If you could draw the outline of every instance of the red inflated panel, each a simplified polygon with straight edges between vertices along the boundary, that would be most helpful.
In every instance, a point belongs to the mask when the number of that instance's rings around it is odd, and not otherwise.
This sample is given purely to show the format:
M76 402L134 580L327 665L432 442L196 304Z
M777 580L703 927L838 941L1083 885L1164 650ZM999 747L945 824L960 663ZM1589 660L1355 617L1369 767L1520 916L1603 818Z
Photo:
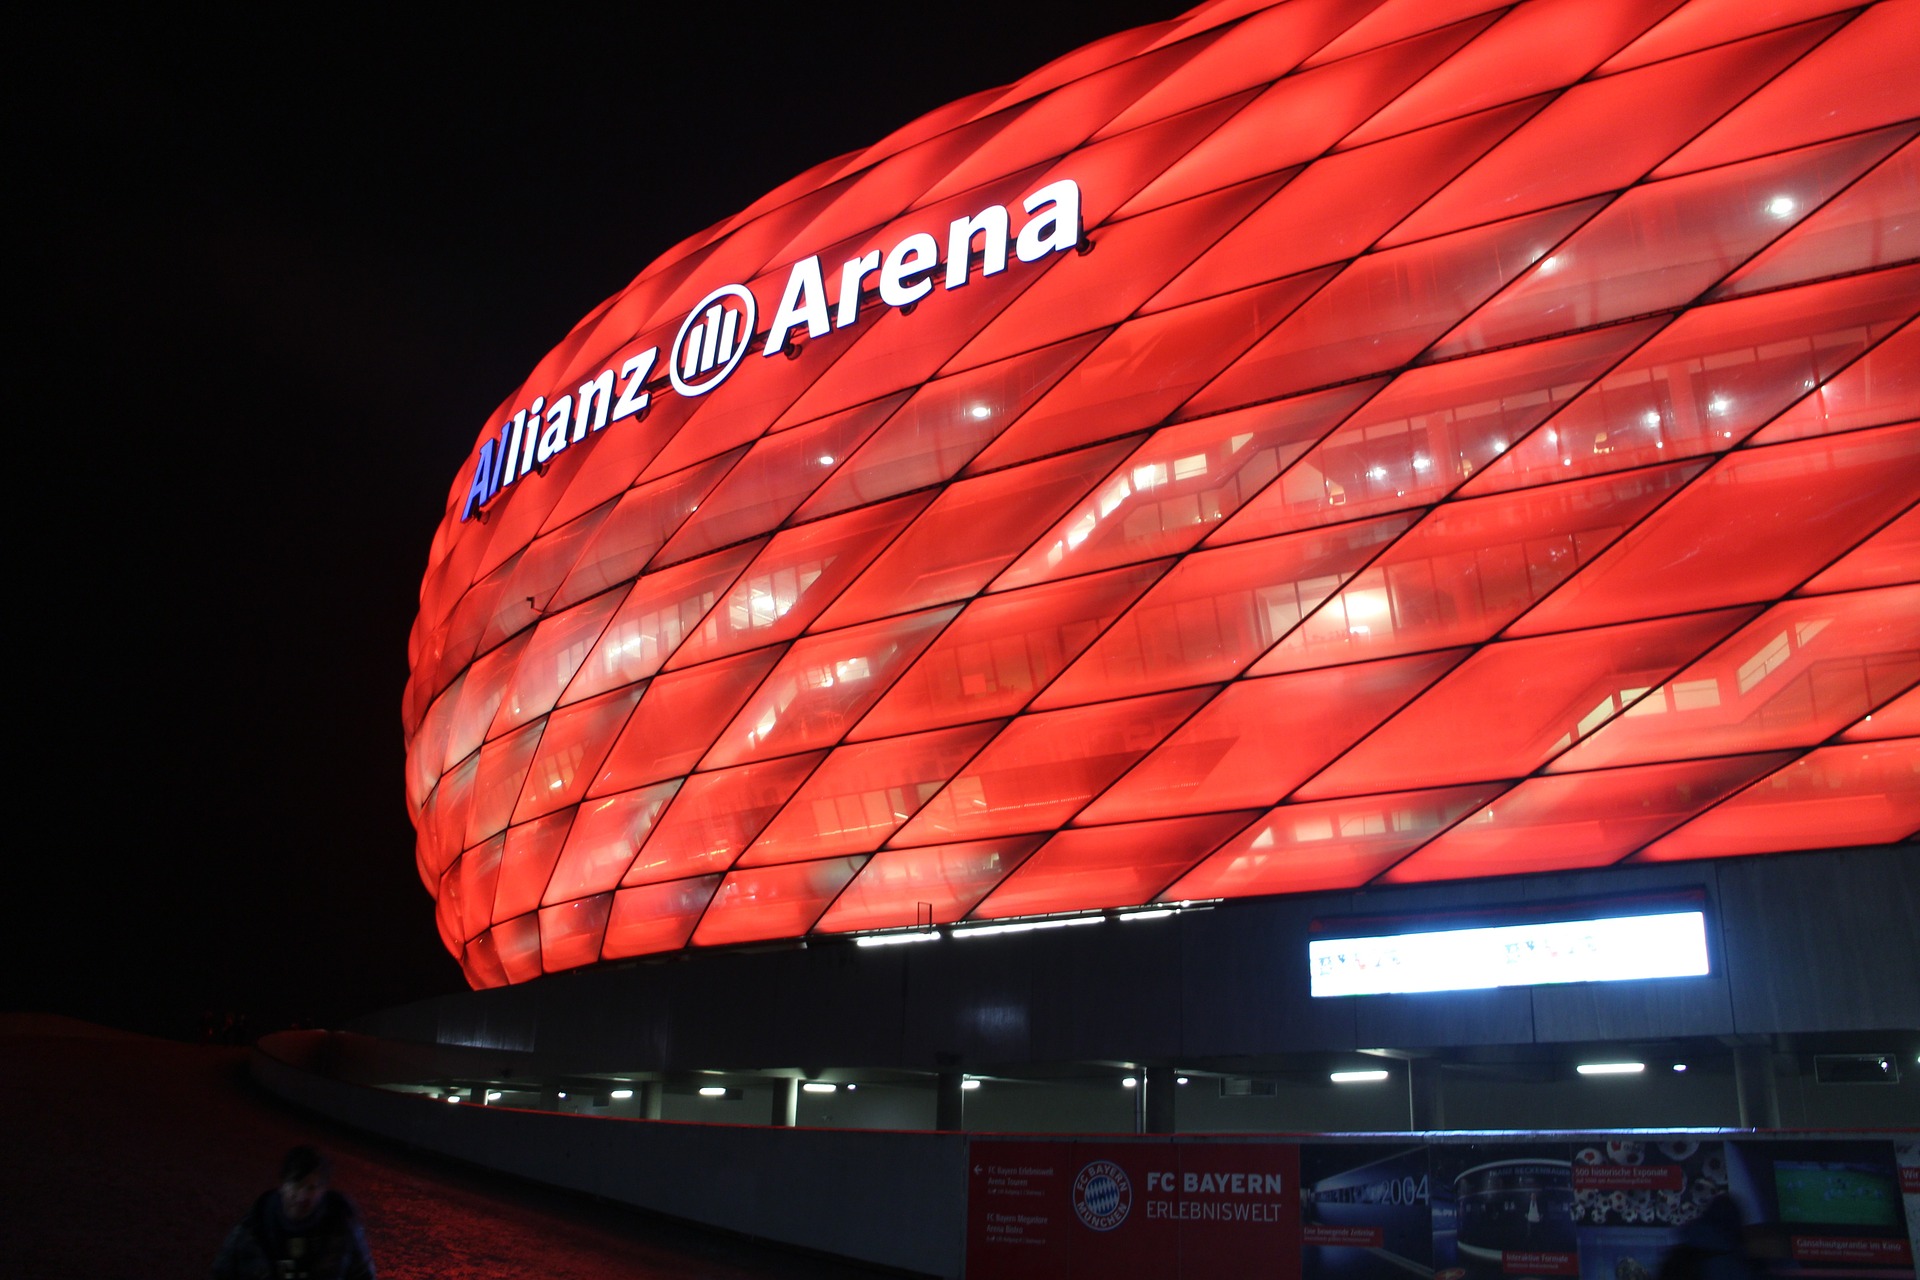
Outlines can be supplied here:
M725 455L627 493L600 526L595 538L587 545L557 593L553 607L560 607L632 580L737 459L737 455Z
M712 743L716 725L723 725L750 695L785 651L780 645L661 677L652 682L587 793L592 798L689 773Z
M615 894L604 937L602 957L609 960L674 950L684 946L723 877L716 875L619 890Z
M1057 827L1069 820L1085 803L1154 746L1213 692L1205 688L1029 716L1017 720L976 756L888 842L899 847L985 838Z
M731 872L722 883L690 941L696 946L716 946L803 935L865 863L865 857L840 857L796 864Z
M1600 74L1607 74L1684 54L1762 31L1855 7L1845 0L1691 0L1601 66Z
M1099 481L1137 442L1119 441L953 484L823 613L818 626L829 628L972 596L983 588L1073 502Z
M573 811L564 811L510 828L505 836L491 919L496 923L525 914L540 904L574 817Z
M1189 415L1213 412L1268 397L1389 370L1408 362L1470 310L1551 250L1559 240L1600 207L1597 202L1585 202L1369 255L1357 261L1194 398L1184 412Z
M509 982L524 982L542 974L538 917L530 914L496 924L488 934L500 966Z
M1644 322L1405 371L1252 503L1210 540L1217 542L1250 538L1434 502L1471 477L1650 335L1657 324ZM1331 392L1303 399L1313 403L1341 393Z
M1541 104L1535 101L1495 110L1360 150L1339 153L1308 168L1200 257L1154 299L1155 308L1178 305L1359 255L1424 199L1515 128Z
M1439 507L1316 611L1253 669L1255 674L1268 674L1487 640L1595 557L1639 519L1668 499L1699 471L1699 463L1678 465Z
M1108 125L1110 131L1129 129L1259 83L1267 82L1291 70L1375 6L1379 0L1298 0L1252 14L1236 30L1233 38L1216 40Z
M569 685L562 700L569 703L655 675L765 544L756 541L646 576L636 584Z
M849 451L858 447L906 398L903 392L866 405L759 440L708 496L658 554L656 564L667 565L772 531L824 482Z
M1920 686L1915 686L1860 721L1839 736L1842 741L1862 742L1892 737L1920 737Z
M1636 854L1635 861L1670 861L1813 848L1898 842L1920 830L1920 739L1911 738L1819 749L1765 778Z
M1780 766L1788 757L1778 753L1525 780L1383 874L1380 881L1393 884L1586 868L1615 863L1754 778Z
M1702 307L1680 318L1463 488L1466 494L1488 493L1729 449L1920 310L1920 266L1916 266Z
M1368 382L1163 428L1146 441L1087 498L1065 516L992 584L997 591L1187 550L1235 512L1380 386L1379 382ZM1256 537L1279 530L1259 529L1241 536Z
M1359 888L1499 792L1497 785L1480 785L1280 806L1248 828L1160 895L1166 902Z
M1797 594L1813 595L1907 582L1920 581L1920 507L1915 505L1806 584Z
M830 754L740 858L742 867L875 850L1002 727L1002 722L991 721L905 737L842 746Z
M1515 7L1496 24L1362 126L1348 141L1369 141L1544 90L1558 88L1578 80L1678 6L1681 0L1547 0Z
M1164 561L974 600L856 727L852 737L873 738L909 732L916 728L953 724L1017 713L1159 577L1169 563Z
M503 834L466 853L451 876L457 876L461 941L469 940L481 933L490 925L506 838Z
M1122 210L1123 215L1165 205L1315 159L1398 92L1491 23L1492 15L1481 15L1361 55L1281 79L1175 163Z
M1079 334L1120 323L1191 261L1205 245L1211 244L1272 193L1279 180L1263 179L1100 228L1092 252L1067 258L1021 296L954 357L954 366L963 368L1009 357ZM1125 264L1118 274L1114 264Z
M550 973L589 964L598 959L611 905L612 894L605 893L541 909L538 916L543 969Z
M1484 648L1296 792L1297 799L1313 799L1384 791L1383 782L1407 781L1429 786L1526 776L1575 741L1596 730L1642 694L1707 649L1750 616L1750 611L1734 610L1499 644Z
M601 595L558 616L545 619L537 627L517 663L514 679L508 684L488 735L501 733L551 711L600 636L625 593L619 589Z
M670 951L980 919L1582 868L1621 860L1744 855L1904 839L1920 691L1920 0L1209 0L1187 15L1099 40L816 165L658 255L512 384L450 467L407 644L405 799L437 931L476 987Z
M1721 460L1680 496L1639 526L1515 625L1515 634L1528 634L1783 596L1888 521L1920 494L1920 424L1908 424L1735 453Z
M1765 445L1879 425L1912 417L1920 406L1920 323L1910 322L1790 408L1750 439L1752 444Z
M1733 296L1920 258L1920 143L1911 142L1816 212L1715 290L1715 296Z
M1920 679L1920 584L1782 602L1634 704L1621 717L1595 732L1554 762L1552 769L1574 771L1657 760L1816 745Z
M1405 517L1388 518L1206 551L1182 560L1035 701L1037 707L1051 707L1226 679L1239 674L1372 558L1411 521Z
M453 714L447 737L443 769L449 768L468 757L479 747L495 717L515 672L519 657L531 635L528 631L478 660L467 670L458 708Z
M1920 5L1911 0L1896 0L1870 7L1662 165L1656 173L1679 173L1881 126L1920 115L1920 83L1912 74L1915 55L1920 53Z
M1024 861L1045 837L1031 836L886 851L876 854L816 925L818 931L830 933L950 923L965 916L993 888Z
M1068 909L1106 908L1144 904L1227 837L1239 831L1253 815L1249 813L1225 813L1146 823L1062 831L1031 856L971 913L970 918L984 920L1053 912Z
M504 737L496 739L482 748L472 787L465 830L456 847L466 848L504 830L510 820L524 779L541 739L546 724L541 721L523 727Z
M1438 355L1458 354L1677 307L1696 297L1885 155L1903 137L1882 132L1639 187L1621 197L1436 347Z
M686 780L654 827L621 883L628 886L705 872L724 872L825 755L814 752L778 760L697 774Z
M1830 19L1734 43L1631 72L1576 84L1394 230L1385 242L1402 243L1510 214L1521 213L1628 186L1839 23Z
M1273 803L1315 774L1458 663L1465 651L1451 651L1234 683L1085 809L1079 821L1093 823L1133 821L1174 812L1199 812Z
M951 479L980 449L1023 412L1105 336L1097 332L1003 361L925 383L799 510L796 517L805 521Z
M625 725L644 689L632 687L554 712L548 719L536 752L524 775L525 782L513 811L513 822L522 822L577 803L593 780L614 739Z
M658 817L680 786L677 780L582 803L567 836L542 901L551 904L611 889L622 879Z
M701 764L710 769L826 746L838 742L959 610L950 606L798 640L717 738Z
M668 669L679 669L791 638L803 632L898 532L922 511L933 495L919 494L783 531L772 539L668 661Z
M1153 427L1319 287L1331 273L1323 269L1129 321L1120 326L967 467L968 474L977 474L1069 447ZM1127 375L1150 360L1156 374L1144 387Z

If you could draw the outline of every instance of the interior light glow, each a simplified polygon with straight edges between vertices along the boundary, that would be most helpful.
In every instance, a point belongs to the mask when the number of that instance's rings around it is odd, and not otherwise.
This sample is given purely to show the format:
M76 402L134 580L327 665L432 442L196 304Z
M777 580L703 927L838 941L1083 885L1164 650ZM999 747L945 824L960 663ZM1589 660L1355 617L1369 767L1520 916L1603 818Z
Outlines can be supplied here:
M961 938L1024 932L1102 923L1104 916L1082 916L1065 919L1031 921L994 925L989 925L953 930L951 937Z
M1583 1063L1576 1066L1577 1073L1583 1075L1617 1075L1641 1073L1644 1069L1644 1064L1640 1062L1605 1062L1601 1063Z
M1779 195L1768 202L1767 209L1768 213L1778 218L1785 218L1791 216L1797 209L1797 202L1789 196Z
M1676 1073L1684 1073L1689 1069L1686 1063L1674 1063L1671 1069Z
M1123 1087L1130 1089L1138 1087L1138 1079L1130 1076L1122 1079L1122 1083Z
M1689 911L1404 933L1309 941L1311 995L1318 997L1473 989L1580 982L1700 976L1709 972L1703 912Z
M610 1097L615 1100L624 1100L631 1099L634 1095L634 1091L630 1089L617 1089L610 1092Z
M562 1100L568 1099L569 1095L567 1091L559 1091L556 1096Z
M991 416L992 410L989 406L983 405L973 405L969 411L971 416L977 420L982 420Z
M981 1088L981 1081L973 1078L967 1078L962 1080L960 1089L969 1091Z
M1189 1084L1189 1077L1185 1076L1180 1076L1176 1078L1177 1085L1183 1086Z
M1389 1078L1389 1071L1382 1069L1334 1071L1329 1077L1332 1082L1338 1084L1361 1083L1382 1081Z
M1165 918L1177 914L1174 908L1160 908L1124 913L1119 915L1118 919L1124 922L1128 921L1149 920Z
M825 466L832 465L836 459L831 455L824 454L819 456L818 461L820 465Z
M723 1087L719 1086L701 1086L698 1091L699 1095L703 1097L714 1098L724 1097L728 1091Z
M940 937L939 932L925 932L903 933L862 936L855 941L858 947L877 947L911 943L934 941Z
M446 1096L445 1101L449 1103L460 1103L460 1098L452 1094Z
M837 1086L831 1083L817 1082L805 1082L801 1087L804 1092L815 1094L830 1094L837 1091Z

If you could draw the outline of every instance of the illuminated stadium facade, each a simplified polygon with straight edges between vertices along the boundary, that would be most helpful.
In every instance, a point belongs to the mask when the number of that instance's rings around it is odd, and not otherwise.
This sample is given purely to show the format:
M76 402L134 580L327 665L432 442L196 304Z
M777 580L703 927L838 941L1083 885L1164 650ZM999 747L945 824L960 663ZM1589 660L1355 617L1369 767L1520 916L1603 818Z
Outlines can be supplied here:
M1510 5L1208 3L1185 17L1107 38L811 170L665 254L588 317L504 401L451 486L422 589L404 711L418 864L446 944L477 989L642 958L723 952L1178 907L1228 923L1183 925L1182 1025L1161 1056L1339 1046L1913 1027L1912 861L1920 787L1920 40L1912 2L1761 7L1661 0ZM1203 930L1218 930L1221 966L1267 936L1289 1008L1306 1010L1306 938L1336 918L1636 895L1706 904L1719 994L1704 1003L1467 1028L1440 1019L1247 1026L1196 996ZM1895 924L1893 978L1869 992L1851 955L1796 960L1803 976L1754 996L1797 911L1850 938ZM1126 1058L1123 1031L979 1052L1035 1060ZM976 1060L931 1042L844 1052L911 1067ZM695 1065L678 1049L631 1049L640 1068ZM1120 972L1149 972L1156 958L1098 944ZM715 1042L717 1058L768 1062L767 1051ZM1044 964L1095 944L1062 935Z

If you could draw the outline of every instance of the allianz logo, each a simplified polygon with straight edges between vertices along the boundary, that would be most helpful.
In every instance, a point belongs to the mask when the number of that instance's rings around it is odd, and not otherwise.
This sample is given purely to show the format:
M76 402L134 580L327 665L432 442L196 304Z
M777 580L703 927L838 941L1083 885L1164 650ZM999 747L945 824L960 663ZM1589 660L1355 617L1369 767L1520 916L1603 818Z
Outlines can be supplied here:
M948 224L944 245L927 231L911 232L883 253L878 248L846 261L829 277L818 254L792 264L777 309L764 332L757 331L757 304L752 291L737 282L719 287L695 304L684 319L669 350L664 379L653 374L661 353L655 345L552 399L539 395L479 444L460 520L485 519L497 496L529 474L542 474L555 456L607 427L644 416L654 395L670 391L686 398L707 395L723 384L754 349L764 358L799 355L798 331L815 339L857 323L875 310L861 302L876 298L883 308L912 308L939 287L948 293L1009 268L1010 259L1029 264L1079 247L1084 237L1080 189L1071 178L1038 188L1018 202L1025 219L1015 232L1008 207L996 204Z

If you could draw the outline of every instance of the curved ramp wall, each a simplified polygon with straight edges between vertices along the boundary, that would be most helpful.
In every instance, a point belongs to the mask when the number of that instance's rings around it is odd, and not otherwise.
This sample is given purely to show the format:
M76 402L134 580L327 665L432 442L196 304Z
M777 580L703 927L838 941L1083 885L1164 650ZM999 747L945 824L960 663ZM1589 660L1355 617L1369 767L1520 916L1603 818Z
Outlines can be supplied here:
M325 1072L329 1032L285 1032L264 1038L251 1057L251 1072L263 1087L290 1101L347 1124L488 1168L740 1234L907 1271L944 1276L959 1275L964 1249L966 1135L784 1128L602 1119L491 1107L452 1106L335 1078Z

